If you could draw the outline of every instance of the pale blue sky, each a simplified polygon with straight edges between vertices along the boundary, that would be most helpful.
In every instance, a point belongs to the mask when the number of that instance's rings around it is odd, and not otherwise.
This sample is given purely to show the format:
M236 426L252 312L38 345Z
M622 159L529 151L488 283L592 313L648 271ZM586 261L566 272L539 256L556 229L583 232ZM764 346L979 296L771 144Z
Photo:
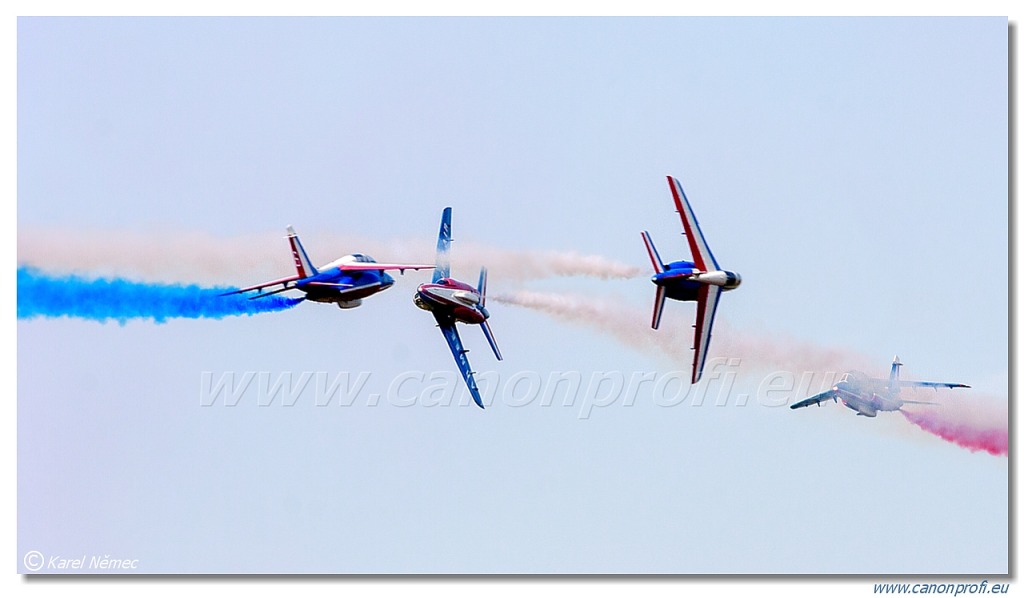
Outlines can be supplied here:
M980 394L1007 397L1007 26L1001 19L114 19L19 19L18 24L18 230L201 232L230 236L298 228L314 262L335 259L318 250L318 235L340 234L433 240L442 207L454 206L454 254L463 240L509 249L574 250L648 268L638 231L649 229L666 260L688 257L663 176L673 174L682 181L718 261L743 275L744 286L724 298L719 313L731 335L792 338L869 357L881 376L896 352L916 377L964 381ZM834 406L809 413L757 405L661 407L642 395L631 408L614 404L580 420L578 407L477 407L366 406L366 393L381 393L404 371L451 372L455 366L429 316L412 306L411 293L424 275L409 273L393 288L349 312L315 304L252 318L119 325L57 320L18 322L19 553L124 554L153 572L742 572L997 573L1007 570L1007 459L970 453L913 429L896 413L869 420ZM478 331L463 331L475 368L507 379L519 372L665 372L688 369L691 355L661 356L627 347L596 331L515 307L494 305L492 326L506 360L493 362ZM257 406L254 392L233 407L199 405L203 372L371 372L366 391L352 407ZM490 281L492 292L525 289L621 298L624 309L649 310L654 287L642 277L629 280ZM694 306L671 303L661 325L690 329ZM743 366L733 392L754 395L767 371ZM475 270L454 273L475 282Z

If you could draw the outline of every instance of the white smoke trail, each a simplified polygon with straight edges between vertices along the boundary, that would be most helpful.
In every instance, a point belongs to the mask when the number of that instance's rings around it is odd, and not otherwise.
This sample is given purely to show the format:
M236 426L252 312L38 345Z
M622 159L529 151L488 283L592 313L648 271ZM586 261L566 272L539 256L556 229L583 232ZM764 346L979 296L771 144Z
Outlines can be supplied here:
M109 232L39 229L21 229L18 238L18 263L59 273L95 276L122 276L150 282L190 282L243 285L285 276L293 272L290 250L282 232L223 237L201 232L153 232L113 231ZM643 275L644 269L600 256L568 252L527 250L519 251L468 242L457 244L453 251L453 276L474 283L480 266L488 266L493 280L521 281L554 277L586 276L604 279L622 279ZM379 261L432 264L434 260L434 243L428 234L421 240L382 240L367 237L312 233L302 236L304 245L315 264L320 265L350 253L368 253Z
M148 282L195 282L203 284L241 284L285 276L293 271L288 246L279 236L270 234L228 238L197 232L169 233L143 233L132 231L99 231L43 230L18 230L18 263L43 269L49 272L95 277L123 277Z
M626 344L636 349L690 363L692 359L693 328L689 325L673 326L664 319L659 330L653 330L650 325L651 315L648 311L616 301L562 294L520 291L496 294L491 298L497 302L529 308L609 334ZM872 362L867 356L854 352L825 347L777 335L738 333L721 321L716 321L711 351L714 356L739 358L744 364L793 372L842 372L851 369L871 370Z
M643 275L647 272L642 268L609 259L602 256L581 254L574 251L542 251L536 250L514 251L473 243L467 243L458 245L458 251L453 252L454 263L462 270L478 269L482 265L486 266L495 277L505 280L520 281L556 277L582 276L599 278L605 280L634 278Z

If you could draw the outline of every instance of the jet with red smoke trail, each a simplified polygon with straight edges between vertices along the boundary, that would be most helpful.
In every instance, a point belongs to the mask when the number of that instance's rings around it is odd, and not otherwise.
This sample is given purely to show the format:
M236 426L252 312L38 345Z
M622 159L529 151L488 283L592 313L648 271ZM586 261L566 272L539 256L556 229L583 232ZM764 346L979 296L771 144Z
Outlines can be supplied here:
M889 379L872 378L859 371L851 371L844 374L831 389L793 404L789 408L794 409L820 404L829 400L836 402L842 401L845 406L857 412L858 416L875 417L879 411L898 411L906 404L936 404L925 401L904 400L899 398L900 389L904 387L955 388L971 388L961 383L915 381L899 380L899 369L903 364L899 361L899 357L895 356L891 366Z
M658 330L666 298L681 301L693 301L697 303L696 321L694 326L692 384L700 379L710 344L711 333L718 302L722 292L737 288L743 282L739 274L721 269L706 242L697 220L680 183L673 176L667 176L668 181L678 213L690 248L693 261L678 261L665 264L661 259L647 230L641 233L655 272L651 279L656 287L656 292L651 327Z

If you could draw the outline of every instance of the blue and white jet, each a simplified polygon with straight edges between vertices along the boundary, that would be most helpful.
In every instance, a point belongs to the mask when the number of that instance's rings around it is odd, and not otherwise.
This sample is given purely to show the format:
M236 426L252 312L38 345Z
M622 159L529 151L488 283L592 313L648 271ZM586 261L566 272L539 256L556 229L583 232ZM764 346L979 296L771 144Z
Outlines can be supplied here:
M681 185L673 176L667 176L668 181L694 261L678 261L665 264L661 259L647 230L641 233L655 271L652 281L657 287L651 327L658 330L666 298L681 301L696 301L697 306L693 348L695 352L691 380L694 384L700 379L710 344L712 327L719 298L722 292L737 288L742 282L739 274L721 269L706 242Z
M248 298L255 299L291 290L297 290L305 293L305 299L322 303L333 303L343 310L358 307L363 299L391 287L396 281L384 271L397 270L402 273L406 270L434 269L433 264L408 264L378 263L370 256L359 253L344 256L318 268L313 266L293 227L287 226L287 236L296 270L295 275L277 279L239 289L225 294L229 295L254 291L259 293ZM266 292L262 290L279 285L281 288Z
M485 306L486 299L487 271L481 267L477 288L450 277L451 207L446 207L443 212L439 232L435 267L431 283L420 284L414 297L414 303L420 308L431 312L446 340L474 401L480 408L484 407L474 376L456 326L460 322L480 326L496 358L500 361L502 357L487 321L490 315Z

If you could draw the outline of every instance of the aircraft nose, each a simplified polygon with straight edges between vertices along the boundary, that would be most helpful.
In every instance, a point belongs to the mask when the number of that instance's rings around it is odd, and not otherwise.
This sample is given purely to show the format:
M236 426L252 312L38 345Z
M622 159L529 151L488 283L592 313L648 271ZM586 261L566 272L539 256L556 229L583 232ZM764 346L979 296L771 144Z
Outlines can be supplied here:
M738 273L730 272L726 272L726 285L725 285L727 289L732 289L736 288L742 284L742 277Z

